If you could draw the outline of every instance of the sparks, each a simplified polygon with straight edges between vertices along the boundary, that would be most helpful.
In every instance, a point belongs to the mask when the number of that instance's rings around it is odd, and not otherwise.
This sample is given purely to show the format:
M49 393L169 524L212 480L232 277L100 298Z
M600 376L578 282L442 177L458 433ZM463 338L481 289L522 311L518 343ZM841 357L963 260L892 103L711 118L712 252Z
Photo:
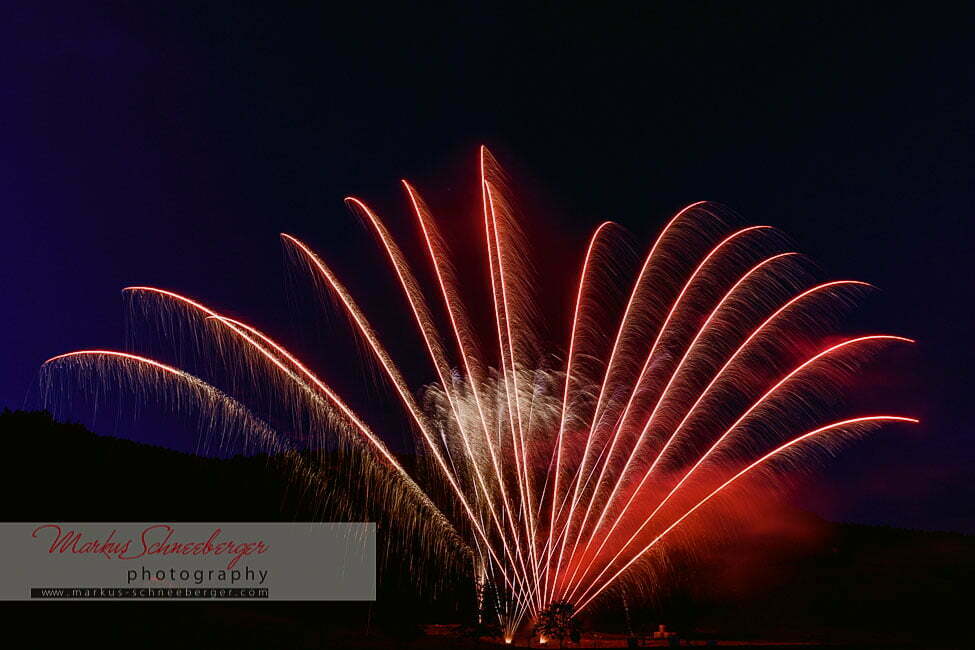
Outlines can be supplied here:
M261 330L174 291L144 286L128 287L126 294L189 324L223 370L236 369L233 385L255 391L318 435L346 442L383 469L372 472L350 468L363 482L382 481L390 517L413 518L431 546L459 551L472 561L478 590L490 584L505 643L510 644L523 622L555 603L566 603L578 615L623 581L646 581L642 560L673 538L670 533L704 508L729 496L752 476L772 477L785 466L885 423L918 422L901 415L867 415L821 424L814 408L841 398L865 361L884 346L914 343L906 337L875 334L835 341L835 313L868 284L852 280L816 283L799 254L786 248L771 226L730 227L719 206L705 202L691 203L669 219L629 284L619 280L616 239L623 229L608 220L594 229L577 268L563 361L553 363L556 351L542 339L531 264L503 172L486 148L481 147L478 181L492 342L482 348L451 259L432 212L413 185L402 181L435 283L425 287L379 215L360 198L345 199L375 235L410 308L403 319L413 323L437 381L419 390L410 387L376 329L338 276L308 245L289 233L280 235L287 252L309 273L348 318L415 431L417 451L434 473L413 475L388 448L382 437L310 366ZM85 350L54 356L43 365L45 376L76 374L144 392L173 390L177 409L193 402L211 414L209 425L251 430L272 450L301 449L308 439L277 430L253 410L261 400L238 399L180 367L125 351ZM308 471L309 480L329 480Z

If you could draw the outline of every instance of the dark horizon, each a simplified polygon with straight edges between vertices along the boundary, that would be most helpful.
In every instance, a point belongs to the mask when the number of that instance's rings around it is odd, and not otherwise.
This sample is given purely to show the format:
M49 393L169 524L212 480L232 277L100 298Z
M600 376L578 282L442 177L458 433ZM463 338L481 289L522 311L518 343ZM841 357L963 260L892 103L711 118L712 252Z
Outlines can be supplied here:
M965 634L967 601L957 598L975 567L975 536L832 524L784 506L773 522L741 521L732 535L722 535L687 555L673 548L671 576L647 602L630 599L625 609L615 597L586 615L585 629L623 636L647 636L661 623L700 643L707 638L750 640L787 641L812 640L831 648L902 646L905 639L924 639L924 648L955 647L952 642ZM175 637L209 647L339 647L486 648L463 633L473 618L475 596L470 588L470 563L459 556L454 563L439 553L415 571L415 558L432 552L425 544L413 549L410 562L403 562L403 551L395 544L378 557L379 577L376 602L201 602L172 605L32 606L5 609L24 627L53 627L67 636L97 628L100 642L131 644L134 637L152 647L172 647ZM42 457L59 481L37 481L30 466L18 464L0 476L0 487L12 492L31 483L31 500L14 500L8 510L7 520L124 521L135 514L149 521L211 522L215 511L235 522L280 522L315 521L324 515L321 502L293 484L286 463L273 463L266 457L205 459L133 442L97 436L75 425L58 424L41 414L0 412L0 430L19 456ZM421 636L425 624L439 623L441 645ZM387 520L386 536L394 536L398 523ZM178 480L144 480L146 476L178 476ZM119 490L117 486L139 484L139 490ZM234 485L234 498L227 499L227 485ZM85 489L65 490L64 485L83 485ZM112 493L113 499L91 498Z
M882 289L861 306L845 332L882 331L918 339L916 352L891 356L873 382L889 385L887 407L920 416L922 426L880 432L839 457L793 499L840 520L975 533L975 484L968 469L975 459L968 389L975 382L971 298L973 123L972 11L959 7L776 5L623 8L591 15L579 10L517 11L482 6L361 16L352 9L181 7L159 5L41 8L25 3L10 8L0 38L5 143L0 148L0 203L4 216L4 371L0 381L0 407L22 408L41 362L67 350L123 346L122 287L142 283L175 290L261 325L322 363L321 338L299 336L277 233L298 233L352 280L380 327L396 332L396 315L380 315L395 292L369 235L341 202L350 193L368 201L407 242L416 238L398 179L411 180L467 245L464 221L472 215L478 145L490 146L539 220L530 233L539 242L556 313L572 298L559 278L571 279L589 230L605 218L621 222L643 248L674 210L700 198L721 202L750 223L774 224L820 265L826 277L865 279ZM162 431L102 423L97 431L174 447ZM353 389L359 367L344 362L326 367L332 379ZM407 365L421 367L404 343Z

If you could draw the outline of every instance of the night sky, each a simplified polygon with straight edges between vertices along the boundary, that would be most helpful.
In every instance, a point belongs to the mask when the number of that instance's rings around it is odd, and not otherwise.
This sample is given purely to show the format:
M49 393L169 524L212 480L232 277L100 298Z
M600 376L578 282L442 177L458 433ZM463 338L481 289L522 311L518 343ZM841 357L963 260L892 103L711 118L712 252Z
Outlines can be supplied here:
M0 284L3 300L0 406L23 408L40 363L59 352L122 345L122 287L136 283L172 288L266 328L301 350L314 344L296 337L278 232L300 235L348 276L382 329L402 331L402 317L389 310L392 289L370 237L341 201L351 193L372 203L400 235L415 236L397 180L407 177L458 225L477 218L477 145L489 145L539 214L540 268L567 305L580 247L599 220L616 219L646 243L676 209L699 198L722 202L751 222L778 225L831 276L868 280L884 290L865 303L851 329L870 326L919 339L918 350L885 366L896 395L889 411L918 413L924 425L882 432L845 455L796 498L834 519L975 532L973 369L972 247L975 20L951 3L770 3L678 3L668 8L642 3L583 11L554 2L547 10L458 3L454 8L393 9L366 2L357 9L289 7L280 2L249 10L215 3L159 3L6 3L0 19ZM325 374L342 386L358 371L345 365ZM465 259L480 263L473 242Z

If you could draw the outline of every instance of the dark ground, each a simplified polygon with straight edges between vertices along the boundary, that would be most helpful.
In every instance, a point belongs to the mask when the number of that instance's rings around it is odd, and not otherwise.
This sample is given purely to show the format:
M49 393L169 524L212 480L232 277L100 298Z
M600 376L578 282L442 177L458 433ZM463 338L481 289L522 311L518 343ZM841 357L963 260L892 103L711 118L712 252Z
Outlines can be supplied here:
M962 647L968 624L967 596L975 576L975 538L965 535L830 523L801 512L787 511L793 532L745 534L712 554L674 560L680 579L647 604L630 603L629 620L599 613L587 622L591 629L622 633L629 629L641 635L663 622L690 638L812 640L856 647ZM59 424L43 413L6 412L0 415L0 433L9 446L0 475L4 521L265 521L314 519L316 511L265 458L206 459L113 438L97 436L78 425ZM379 598L374 605L314 603L218 606L194 604L162 605L158 604L64 605L42 603L7 605L0 610L6 622L45 640L90 638L137 647L475 647L478 643L464 639L423 637L422 623L462 623L469 617L470 597L460 589L415 593L410 579L389 568L380 574ZM225 498L229 488L236 498Z

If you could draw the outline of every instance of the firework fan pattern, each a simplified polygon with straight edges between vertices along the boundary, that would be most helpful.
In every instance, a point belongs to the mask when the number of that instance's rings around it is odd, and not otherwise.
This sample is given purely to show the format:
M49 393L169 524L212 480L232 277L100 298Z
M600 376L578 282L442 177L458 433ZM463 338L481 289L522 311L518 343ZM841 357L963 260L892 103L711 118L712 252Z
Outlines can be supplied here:
M533 270L504 175L488 150L481 148L480 165L486 289L493 317L486 338L472 322L470 304L433 215L412 185L403 183L425 252L423 284L380 218L360 199L346 201L374 233L404 295L437 381L420 389L411 388L361 308L331 268L297 237L281 235L285 251L345 316L415 431L419 464L409 466L323 378L266 333L170 290L134 286L124 290L136 313L155 324L158 341L189 340L171 351L173 365L130 351L84 350L56 356L44 364L42 379L52 395L61 381L81 379L89 392L114 388L196 414L209 439L237 440L290 459L301 479L344 496L344 514L355 518L367 500L404 525L436 553L459 553L473 563L475 580L495 593L490 606L509 640L519 626L553 603L568 603L577 615L623 584L653 588L649 561L663 545L694 527L689 524L741 489L765 489L786 473L809 465L841 444L889 422L917 422L899 415L834 416L865 362L885 347L913 342L900 336L876 335L836 338L839 315L870 285L852 280L818 282L811 264L769 226L734 227L722 208L704 201L687 206L669 220L645 255L626 267L624 231L608 221L593 232L573 278L571 318L559 358L541 337ZM328 464L309 462L308 449L319 449Z

